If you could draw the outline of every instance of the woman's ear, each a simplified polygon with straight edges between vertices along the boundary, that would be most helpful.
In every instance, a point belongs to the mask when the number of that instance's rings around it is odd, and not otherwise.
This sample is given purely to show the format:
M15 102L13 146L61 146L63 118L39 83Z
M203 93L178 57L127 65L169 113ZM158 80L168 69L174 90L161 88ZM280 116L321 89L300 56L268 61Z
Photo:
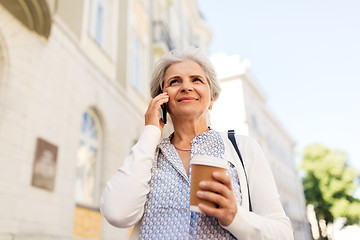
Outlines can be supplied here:
M210 103L208 109L211 110L212 110L212 108L214 101L214 96L211 96Z

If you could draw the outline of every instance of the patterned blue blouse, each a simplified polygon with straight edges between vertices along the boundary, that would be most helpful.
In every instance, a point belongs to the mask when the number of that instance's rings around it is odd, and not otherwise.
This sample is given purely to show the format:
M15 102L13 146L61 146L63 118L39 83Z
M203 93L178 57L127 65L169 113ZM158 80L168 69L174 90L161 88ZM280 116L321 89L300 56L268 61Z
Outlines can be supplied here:
M144 214L141 221L140 232L140 239L232 239L236 239L232 234L220 226L216 218L200 213L190 211L190 198L191 166L189 177L187 176L181 160L174 147L170 142L171 137L165 138L158 146L152 171L152 177L150 181L150 191L147 197ZM196 155L204 155L216 157L223 157L225 149L223 141L219 133L210 130L195 137L192 142L191 158ZM240 205L242 200L239 180L235 166L228 161L229 167L228 174L231 178L237 204Z

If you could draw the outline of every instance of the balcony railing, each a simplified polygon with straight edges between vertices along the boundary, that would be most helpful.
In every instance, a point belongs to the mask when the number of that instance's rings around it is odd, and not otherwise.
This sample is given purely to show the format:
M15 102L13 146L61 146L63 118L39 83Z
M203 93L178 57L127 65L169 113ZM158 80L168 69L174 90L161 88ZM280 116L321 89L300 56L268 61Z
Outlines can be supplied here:
M171 36L167 25L162 21L154 21L153 24L153 39L155 43L164 42L168 49L168 51L175 49L175 43Z

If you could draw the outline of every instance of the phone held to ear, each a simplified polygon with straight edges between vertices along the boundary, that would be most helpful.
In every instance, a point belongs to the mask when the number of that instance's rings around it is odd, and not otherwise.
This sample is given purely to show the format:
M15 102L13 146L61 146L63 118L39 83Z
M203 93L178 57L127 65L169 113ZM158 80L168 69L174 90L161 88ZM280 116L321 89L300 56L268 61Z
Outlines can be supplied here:
M165 103L161 105L160 112L160 116L161 116L164 123L165 125L167 122L167 103Z

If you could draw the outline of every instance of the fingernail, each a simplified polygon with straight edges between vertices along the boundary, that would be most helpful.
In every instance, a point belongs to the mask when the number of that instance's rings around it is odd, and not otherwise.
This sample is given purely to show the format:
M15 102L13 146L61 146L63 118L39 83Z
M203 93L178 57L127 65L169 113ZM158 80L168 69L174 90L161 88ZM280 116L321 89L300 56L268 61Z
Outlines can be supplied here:
M203 197L203 192L201 191L197 191L197 196L201 197L202 195Z
M198 206L200 208L205 208L207 206L201 203L199 203ZM202 213L201 209L200 210Z
M199 186L204 187L206 186L206 182L205 181L201 181L199 184Z

